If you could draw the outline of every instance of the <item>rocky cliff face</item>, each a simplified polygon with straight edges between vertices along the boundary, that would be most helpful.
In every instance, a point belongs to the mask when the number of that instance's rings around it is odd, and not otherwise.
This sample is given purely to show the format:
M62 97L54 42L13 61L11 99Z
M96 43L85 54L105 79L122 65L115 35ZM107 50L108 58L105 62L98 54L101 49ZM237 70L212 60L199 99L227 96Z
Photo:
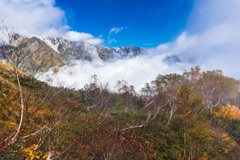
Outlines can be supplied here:
M123 47L111 48L112 52L116 53L121 57L129 57L136 56L142 54L146 52L146 49L139 47L129 46L131 47Z
M109 48L104 46L98 45L93 45L88 43L82 42L72 42L67 40L63 38L58 38L49 37L47 38L41 39L54 50L57 52L66 60L76 59L87 60L91 61L94 56L96 56L102 59L103 60L109 60L113 58L121 58L135 56L142 54L146 51L144 48L139 47L135 47L129 46L131 47L125 47Z

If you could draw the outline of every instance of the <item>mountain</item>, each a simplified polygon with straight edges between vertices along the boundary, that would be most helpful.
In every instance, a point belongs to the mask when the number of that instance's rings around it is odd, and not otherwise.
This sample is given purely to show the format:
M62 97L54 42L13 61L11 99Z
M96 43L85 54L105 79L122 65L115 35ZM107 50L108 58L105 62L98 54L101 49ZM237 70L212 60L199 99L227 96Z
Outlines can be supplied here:
M84 42L76 42L70 41L61 37L48 37L42 38L34 37L28 38L20 37L26 42L25 51L27 56L24 59L20 68L24 71L31 72L29 73L35 72L32 70L38 70L39 68L43 71L47 71L48 69L53 67L57 68L64 65L71 63L71 61L79 60L86 61L91 61L95 58L99 58L105 61L111 61L117 59L121 59L133 57L145 54L147 54L147 50L144 48L132 46L118 47L110 48L103 46L99 45L95 45ZM169 56L164 59L164 62L169 64L176 63L182 63L182 58L175 56ZM0 58L3 59L5 58Z
M43 71L45 71L52 67L58 67L64 65L65 63L64 59L54 50L43 41L38 38L34 37L30 38L25 38L26 42L27 40L27 45L25 50L29 53L27 57L24 60L22 64L23 68L23 69L28 71L32 69L29 67L35 67L35 69L36 69L41 66L43 66Z
M14 38L19 39L15 41L21 41L20 44L16 45L15 46L15 42L10 42L13 43L11 46L6 44L2 44L0 47L0 59L4 61L9 58L11 59L13 58L12 54L15 54L22 55L14 58L16 61L16 58L20 60L17 60L21 63L20 68L22 70L26 72L34 72L38 70L45 71L52 67L58 67L64 65L65 63L64 59L55 51L50 47L43 41L38 38L34 37L30 38L21 37L20 35L14 35ZM17 52L13 50L17 50L19 52Z
M122 58L136 56L142 54L146 52L146 49L139 47L129 46L131 47L122 47L110 48L103 46L99 45L95 45L84 42L73 42L65 39L61 37L56 38L52 37L48 37L41 40L45 42L45 43L55 51L59 53L62 58L66 61L77 59L86 60L91 61L93 57L97 56L98 57L105 61L110 60L114 58Z
M183 62L183 58L175 55L171 55L173 56L166 56L168 57L164 58L164 62L168 64L179 63Z
M40 70L45 71L52 67L59 67L68 64L72 61L76 60L91 61L95 58L99 58L105 61L109 61L113 59L120 59L140 55L145 53L146 49L139 47L130 46L128 47L122 47L110 48L103 46L99 45L95 45L84 42L76 42L70 41L61 37L51 37L41 38L35 37L27 38L17 35L17 37L23 39L26 44L24 49L26 53L26 56L23 61L21 67L22 70L27 71L35 70L42 66ZM0 59L4 60L4 56L1 56Z

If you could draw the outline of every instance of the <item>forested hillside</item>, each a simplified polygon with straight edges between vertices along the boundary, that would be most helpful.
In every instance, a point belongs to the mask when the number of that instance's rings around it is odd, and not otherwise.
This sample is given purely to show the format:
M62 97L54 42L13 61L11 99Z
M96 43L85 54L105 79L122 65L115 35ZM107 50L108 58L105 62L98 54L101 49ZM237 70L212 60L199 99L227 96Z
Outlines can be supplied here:
M129 85L124 80L117 83L118 93L111 92L106 85L100 83L95 75L91 80L82 90L76 90L60 87L52 87L26 74L19 71L19 78L22 89L24 103L23 119L19 134L12 140L14 134L19 125L21 116L21 98L16 75L12 67L1 62L0 67L0 159L110 159L114 160L121 159L143 159L202 160L212 159L219 160L238 160L240 156L240 136L239 81L235 79L224 76L220 70L202 72L199 67L194 67L180 75L176 74L160 75L154 80L146 85L142 90L141 94L135 92L134 86Z
M240 70L240 62L240 0L0 0L0 160L240 160Z

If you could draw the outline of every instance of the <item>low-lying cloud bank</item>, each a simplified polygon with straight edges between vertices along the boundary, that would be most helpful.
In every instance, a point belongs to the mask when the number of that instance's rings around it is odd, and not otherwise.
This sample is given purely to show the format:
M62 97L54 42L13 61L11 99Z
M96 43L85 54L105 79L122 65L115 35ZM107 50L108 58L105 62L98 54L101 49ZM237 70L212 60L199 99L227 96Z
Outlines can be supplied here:
M47 79L47 75L53 79L52 84L57 85L57 82L62 82L68 85L75 84L78 89L83 87L87 83L89 82L91 75L96 74L102 83L110 83L110 87L113 89L118 79L119 80L125 80L130 84L134 85L138 92L145 83L154 80L158 74L178 73L182 73L184 69L188 69L199 64L202 70L208 70L219 69L223 70L224 74L231 77L240 78L240 29L240 21L238 15L240 15L240 0L203 0L201 1L195 1L195 6L190 17L188 26L185 31L173 42L162 44L155 48L147 50L147 54L129 59L120 60L116 60L112 62L103 62L98 59L96 59L92 62L75 61L72 66L65 66L59 69L59 72L55 73L51 70L47 73L43 74L40 79L45 80ZM164 58L175 55L181 57L183 61L182 63L175 63L169 64L164 61Z
M61 82L68 87L73 85L77 89L83 88L85 84L89 83L92 75L97 75L100 82L104 84L109 83L109 87L113 90L115 85L118 80L126 80L130 84L135 86L136 90L140 91L141 87L146 83L154 80L159 73L166 74L171 72L174 73L176 72L181 73L187 65L180 63L173 65L169 65L163 62L165 55L157 54L151 55L144 55L132 58L121 60L117 60L110 62L104 62L99 59L95 59L91 62L83 61L74 61L72 65L66 66L61 67L56 74L52 69L46 73L42 74L39 78L41 80L51 79L51 84L57 86Z

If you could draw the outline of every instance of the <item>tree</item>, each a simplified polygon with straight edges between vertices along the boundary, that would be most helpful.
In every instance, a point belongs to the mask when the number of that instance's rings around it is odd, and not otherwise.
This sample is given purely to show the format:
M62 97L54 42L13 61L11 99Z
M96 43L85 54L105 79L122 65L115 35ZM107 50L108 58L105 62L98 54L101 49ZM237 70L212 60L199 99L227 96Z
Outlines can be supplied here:
M22 90L19 78L19 68L23 60L27 55L27 53L25 50L25 48L27 44L20 36L14 33L5 26L3 24L0 28L0 29L2 36L0 40L0 56L9 63L10 63L13 69L16 76L20 99L21 109L21 113L18 127L17 127L16 131L11 134L8 138L3 141L8 143L6 144L8 145L12 144L17 137L20 131L22 125L24 112L24 99Z
M178 97L177 93L179 92L181 86L184 84L185 80L183 76L182 75L174 74L169 74L165 75L157 75L159 76L155 80L151 82L153 90L155 91L154 100L152 104L153 104L156 111L159 112L160 109L165 109L165 108L169 111L170 115L168 120L167 122L167 126L170 124L171 120L178 109L178 105L176 102Z
M236 98L239 94L239 81L229 77L223 75L222 71L220 70L207 71L201 72L201 71L198 65L189 71L185 71L183 75L184 75L187 80L187 84L195 93L196 94L203 96L203 107L206 109L210 109L219 105L229 103L227 102L236 103Z
M129 107L134 106L132 105L136 104L135 100L136 94L136 92L133 85L128 85L128 84L125 80L119 81L121 80L117 81L117 83L115 87L117 88L118 92L118 94L123 98L125 105L124 103L125 107L125 115L129 109Z
M235 121L240 121L240 109L237 107L233 105L228 104L225 106L219 106L217 107L217 111L215 111L216 116L224 119L225 120L230 122Z

